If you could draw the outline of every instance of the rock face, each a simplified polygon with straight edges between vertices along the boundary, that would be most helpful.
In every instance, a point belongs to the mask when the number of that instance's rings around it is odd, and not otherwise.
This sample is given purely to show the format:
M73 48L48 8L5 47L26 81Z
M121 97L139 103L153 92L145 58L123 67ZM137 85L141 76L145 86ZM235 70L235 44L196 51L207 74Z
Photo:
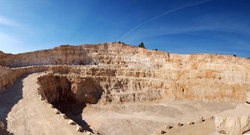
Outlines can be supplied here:
M216 131L221 134L232 135L240 135L245 132L249 130L250 130L250 105L248 104L242 104L238 106L237 107L237 108L233 110L228 110L218 114L215 117Z
M82 46L78 46L72 50L72 46L64 45L66 46L63 46L57 47L51 50L47 50L32 52L14 55L10 54L0 54L0 60L1 66L16 67L21 67L35 65L45 65L70 64L88 64L92 61L91 59L87 54L86 49Z
M1 70L0 74L1 78L0 76L0 92L2 91L8 86L12 84L13 84L13 83L16 79L16 78L13 74L13 73L11 69L6 67L0 67L0 72Z
M64 101L62 100L72 101L73 94L71 91L71 85L69 81L68 81L66 77L62 76L45 75L47 76L42 76L38 78L38 83L41 84L42 84L40 88L40 92L42 96L46 98L50 103L58 101Z
M72 77L64 75L58 75L49 74L41 76L38 79L38 83L40 86L39 90L42 96L47 99L50 103L57 102L61 102L80 103L97 103L97 102L101 97L103 91L101 86L97 83L91 78L87 77L79 78Z
M19 68L11 69L7 67L1 67L0 65L0 92L4 90L7 87L13 84L16 80L18 78L25 74L36 72L43 71L44 71L48 68L45 66L32 66Z
M188 55L172 54L166 52L150 50L117 43L106 43L97 45L63 46L57 47L52 49L14 55L1 53L0 56L0 65L8 67L20 67L34 65L42 65L37 67L42 67L43 70L49 69L50 71L61 75L66 76L71 85L71 91L82 96L86 94L87 98L82 98L77 95L78 100L87 100L93 102L97 102L92 97L99 94L94 93L100 86L103 91L101 101L104 102L125 102L148 101L163 99L178 100L191 100L207 102L213 101L218 102L244 102L245 93L249 91L250 83L250 59L240 58L232 56L228 56L207 54L192 54ZM0 82L1 89L3 89L15 80L17 72L28 73L28 71L22 72L22 70L29 70L24 68L15 68L11 69L2 67L3 71L2 76L8 76L13 74L13 79L2 79ZM94 86L92 90L83 91L85 88ZM41 66L43 65L51 65L49 66Z

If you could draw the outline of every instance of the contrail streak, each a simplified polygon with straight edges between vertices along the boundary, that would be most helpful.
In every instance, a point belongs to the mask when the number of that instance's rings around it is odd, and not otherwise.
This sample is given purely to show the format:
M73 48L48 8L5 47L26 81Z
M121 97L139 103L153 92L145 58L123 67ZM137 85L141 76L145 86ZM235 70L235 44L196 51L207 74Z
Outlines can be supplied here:
M150 19L143 22L132 29L130 30L121 37L121 39L125 37L129 34L137 29L143 25L147 23L157 19L163 16L176 11L189 7L195 6L198 5L209 2L209 1L213 1L211 0L206 0L204 1L203 1L191 4L184 5L174 9L170 10L169 10L165 12Z

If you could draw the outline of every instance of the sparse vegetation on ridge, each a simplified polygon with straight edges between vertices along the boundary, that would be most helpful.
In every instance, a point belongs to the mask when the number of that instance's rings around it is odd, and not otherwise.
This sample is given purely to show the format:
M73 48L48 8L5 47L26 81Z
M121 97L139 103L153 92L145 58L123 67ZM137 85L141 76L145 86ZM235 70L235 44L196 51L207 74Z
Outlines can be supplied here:
M145 48L144 43L142 42L137 46L140 47Z

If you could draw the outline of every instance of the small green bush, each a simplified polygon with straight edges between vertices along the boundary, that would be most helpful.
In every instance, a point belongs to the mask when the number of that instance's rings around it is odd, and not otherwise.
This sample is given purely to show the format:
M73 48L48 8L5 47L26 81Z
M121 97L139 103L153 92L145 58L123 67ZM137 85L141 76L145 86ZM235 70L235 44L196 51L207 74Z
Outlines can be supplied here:
M140 47L145 48L144 43L142 42L137 46Z

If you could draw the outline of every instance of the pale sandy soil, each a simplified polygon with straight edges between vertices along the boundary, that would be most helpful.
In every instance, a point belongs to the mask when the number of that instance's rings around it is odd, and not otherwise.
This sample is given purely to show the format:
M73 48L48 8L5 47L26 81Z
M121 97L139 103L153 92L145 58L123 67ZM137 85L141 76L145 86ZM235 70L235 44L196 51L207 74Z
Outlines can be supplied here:
M172 129L166 129L166 128L158 131L153 134L155 135L159 135L163 134L160 132L164 131L165 132L164 135L209 135L210 133L215 131L215 126L214 119L210 120L212 119L207 119L207 120L203 122L199 122L192 124L194 125L189 125L185 123L183 123L184 125L180 127L179 128L176 124Z
M160 133L168 124L175 125L180 122L186 124L187 121L198 121L200 117L208 118L213 115L217 113L227 109L232 109L236 107L236 104L230 103L210 103L188 102L179 102L159 101L161 102L147 103L140 103L112 104L104 106L100 105L89 105L84 109L82 114L83 118L90 126L90 128L96 130L105 135L147 135L155 133ZM206 134L216 130L213 122L206 122L196 128L191 129L186 132L188 128L183 128L185 132L191 135L201 135L201 133ZM177 135L178 134L183 134L179 130L173 130L172 133L175 131ZM193 125L194 128L198 125Z
M94 105L89 105L83 110L82 117L90 126L91 130L96 130L102 134L107 135L147 135L155 133L160 133L165 126L169 124L175 124L179 122L185 123L188 121L196 121L201 117L207 118L217 113L227 109L232 109L236 107L236 104L230 103L210 103L166 101L158 101L160 102L144 103L134 103L116 104L102 105L98 104ZM46 103L40 99L38 94L36 93L37 89L36 79L39 75L39 73L35 73L18 79L16 83L5 91L4 93L0 93L0 121L3 121L9 131L17 135L71 135L84 134L75 131L76 127L68 124L68 120L63 119L60 115L56 114L54 109L50 107L48 103ZM211 131L214 131L213 121L208 121L200 125L196 124L191 126L183 127L178 129L174 129L168 133L177 134L181 134L186 133L194 135L198 135L205 134Z

